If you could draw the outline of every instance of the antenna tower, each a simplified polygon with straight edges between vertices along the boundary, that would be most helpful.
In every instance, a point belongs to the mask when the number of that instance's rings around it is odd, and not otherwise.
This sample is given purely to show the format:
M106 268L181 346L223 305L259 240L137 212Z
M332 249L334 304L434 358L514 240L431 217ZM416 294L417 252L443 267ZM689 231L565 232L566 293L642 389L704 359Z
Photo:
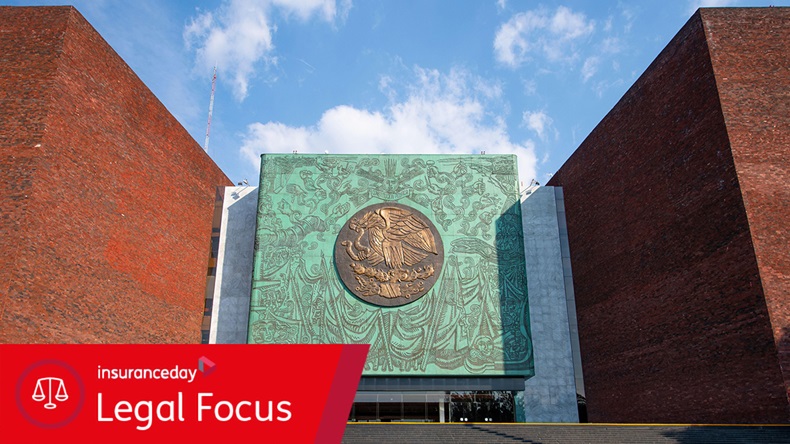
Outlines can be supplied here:
M215 91L216 82L217 74L217 66L215 65L213 73L212 82L211 94L209 107L207 127L205 140L204 147L205 152L208 152L209 144L209 138L211 122L213 110Z

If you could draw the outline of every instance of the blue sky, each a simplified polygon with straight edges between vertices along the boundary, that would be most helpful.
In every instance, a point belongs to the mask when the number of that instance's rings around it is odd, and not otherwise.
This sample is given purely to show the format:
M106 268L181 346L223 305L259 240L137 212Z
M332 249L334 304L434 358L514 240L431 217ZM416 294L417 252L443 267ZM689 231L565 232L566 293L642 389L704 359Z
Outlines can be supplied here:
M219 66L209 154L233 181L257 182L261 152L365 153L517 153L522 182L535 178L543 184L564 162L700 6L787 6L790 1L702 0L577 1L549 2L502 0L477 1L381 0L257 0L165 1L74 0L74 5L129 65L202 146L205 138L213 65ZM6 5L63 4L59 2L5 1Z

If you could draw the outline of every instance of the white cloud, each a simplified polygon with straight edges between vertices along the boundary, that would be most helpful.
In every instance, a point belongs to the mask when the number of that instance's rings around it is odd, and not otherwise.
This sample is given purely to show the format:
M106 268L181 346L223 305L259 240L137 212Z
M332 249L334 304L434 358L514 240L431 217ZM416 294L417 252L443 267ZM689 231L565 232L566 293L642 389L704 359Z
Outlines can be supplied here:
M560 6L552 14L544 8L516 14L498 29L494 42L494 47L496 59L504 64L515 68L537 55L543 55L550 61L574 60L577 56L574 42L592 33L595 27L594 21L590 20L582 13L577 13L564 6Z
M543 111L537 111L531 112L526 110L523 114L523 122L525 126L536 133L540 139L546 141L548 132L552 127L554 121Z
M303 151L307 151L310 145L309 141L310 135L310 131L302 127L290 127L281 123L275 122L271 122L266 124L255 123L247 127L248 132L242 145L241 151L249 160L254 162L260 160L256 157L263 152L280 152L284 153L294 150ZM256 154L247 146L251 140L261 147L271 148L276 151L264 151Z
M624 80L622 78L618 78L613 80L601 80L593 83L592 88L596 95L601 98L606 91L614 87L620 87L624 84Z
M247 95L250 81L260 64L276 64L276 58L271 54L274 48L272 35L276 28L271 19L271 11L275 7L286 15L293 15L302 20L306 20L316 15L325 20L331 22L339 15L344 17L350 7L350 0L344 0L338 12L335 0L225 0L217 10L204 12L194 17L185 27L183 35L188 48L196 50L196 65L206 72L217 64L220 79L230 79L235 98L241 102Z
M241 0L235 0L223 5L216 13L206 12L193 19L185 28L184 37L188 44L197 46L197 64L206 69L215 64L217 65L220 79L230 79L235 97L241 101L247 96L249 81L255 71L256 65L272 51L272 33L264 4Z
M705 7L722 7L731 6L738 2L734 0L690 0L688 3L688 8L687 12L689 16L694 13L698 8Z
M522 83L524 92L524 94L528 96L532 96L537 94L537 84L536 80L532 79L522 79Z
M291 127L278 122L256 123L249 125L240 150L241 155L257 168L262 153L290 153L294 148L300 152L322 153L326 150L333 154L396 153L447 153L470 154L485 151L489 154L517 154L521 180L534 178L536 174L535 145L531 140L511 142L503 115L497 114L494 103L502 94L499 84L485 81L462 70L455 69L446 74L418 67L414 69L415 81L405 87L406 93L402 100L394 100L382 110L370 110L341 105L325 111L319 121L308 127ZM387 90L392 87L393 80L386 76Z
M593 22L587 20L586 16L582 13L573 13L568 7L560 6L551 19L550 29L553 34L564 40L568 40L577 38L583 36L592 32L594 28Z
M622 51L622 44L619 38L615 37L608 37L601 41L600 46L600 52L607 54L614 54L618 53Z
M623 26L623 31L629 34L633 27L633 25L637 17L639 8L632 3L618 2L617 8L619 9L621 17L625 22Z
M327 21L332 21L338 13L335 0L271 0L271 3L282 8L286 14L293 14L302 20L308 20L313 14L317 14ZM350 4L341 5L341 10L347 11Z
M582 70L582 74L583 82L585 83L593 76L594 76L598 69L598 66L600 62L599 58L595 56L591 56L586 59L583 65Z

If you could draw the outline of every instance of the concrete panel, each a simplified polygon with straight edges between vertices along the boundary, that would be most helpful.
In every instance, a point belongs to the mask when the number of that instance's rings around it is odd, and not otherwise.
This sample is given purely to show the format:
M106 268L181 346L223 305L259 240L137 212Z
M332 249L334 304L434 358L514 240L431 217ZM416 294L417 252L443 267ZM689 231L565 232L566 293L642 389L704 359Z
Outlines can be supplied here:
M251 291L254 240L257 201L257 187L226 187L225 191L220 232L220 241L217 262L211 329L209 343L246 343Z
M528 282L529 307L534 349L535 376L526 381L524 397L527 422L579 422L571 335L566 297L565 275L570 276L570 262L563 255L560 230L562 222L558 221L557 201L562 202L562 193L551 187L540 187L522 197L522 208L526 262Z

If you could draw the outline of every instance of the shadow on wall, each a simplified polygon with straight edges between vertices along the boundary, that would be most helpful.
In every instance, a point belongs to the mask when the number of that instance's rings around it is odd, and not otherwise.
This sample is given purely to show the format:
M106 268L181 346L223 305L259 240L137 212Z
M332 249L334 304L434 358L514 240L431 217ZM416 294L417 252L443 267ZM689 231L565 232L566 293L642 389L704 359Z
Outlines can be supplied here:
M496 237L495 241L498 270L499 301L502 330L502 345L505 358L505 374L534 376L533 346L530 331L528 295L521 208L521 204L518 200L508 207L496 221Z
M784 327L782 330L782 334L780 339L777 344L777 348L779 356L779 361L781 366L786 369L787 372L790 372L790 327ZM784 375L785 386L785 390L787 394L788 404L788 413L787 422L790 423L790 375Z
M532 377L534 372L532 341L529 328L529 315L526 273L520 203L509 204L495 222L495 243L471 236L460 237L449 243L448 265L443 274L457 274L455 295L462 300L465 307L469 307L469 314L458 321L461 325L467 326L475 333L468 335L475 339L468 347L465 366L482 373L496 361L497 370L509 375ZM497 363L500 352L503 359Z
M778 425L774 426L738 426L714 427L692 426L662 433L666 437L671 438L682 444L721 442L742 442L771 444L776 443L790 443L790 425ZM781 350L787 350L790 346L790 328L785 327L777 346L781 357ZM790 394L790 387L785 386L785 390ZM738 423L737 418L734 422Z
M663 432L660 434L681 444L701 444L730 442L735 443L760 443L769 444L790 443L790 426L691 426Z
M587 423L589 422L587 413L587 409L586 398L580 394L577 393L577 403L579 419L579 423Z

